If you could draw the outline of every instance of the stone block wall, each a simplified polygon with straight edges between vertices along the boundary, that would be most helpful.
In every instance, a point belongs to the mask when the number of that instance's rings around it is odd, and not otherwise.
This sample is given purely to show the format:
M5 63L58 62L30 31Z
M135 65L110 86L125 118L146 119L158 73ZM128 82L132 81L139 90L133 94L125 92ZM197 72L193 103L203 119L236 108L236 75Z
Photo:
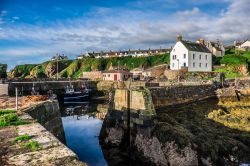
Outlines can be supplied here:
M6 97L9 93L8 92L8 84L0 84L0 96L5 96L6 94Z
M33 118L35 119L42 125L50 132L58 138L63 141L65 140L65 136L62 123L60 109L58 101L47 101L40 104L34 106L24 111L26 112Z
M93 71L89 72L83 72L83 78L93 80L102 80L103 79L103 75L101 71Z
M131 90L130 94L129 91L126 89L116 89L114 96L114 109L119 111L126 110L128 107L128 100L130 96L130 107L131 111L139 111L137 110L143 111L144 114L153 114L154 112L153 104L151 96L150 91L146 89L135 90Z
M196 85L192 86L175 86L167 87L155 88L151 88L149 89L151 93L154 106L156 109L172 105L181 104L200 100L215 96L216 95L215 90L216 89L213 89L211 85Z

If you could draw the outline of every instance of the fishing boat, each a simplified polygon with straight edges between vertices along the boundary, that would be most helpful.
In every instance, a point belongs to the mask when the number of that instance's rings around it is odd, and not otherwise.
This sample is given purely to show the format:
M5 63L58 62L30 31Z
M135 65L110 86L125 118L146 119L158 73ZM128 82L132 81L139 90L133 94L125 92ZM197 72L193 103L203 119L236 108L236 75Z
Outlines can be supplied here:
M89 97L89 94L90 90L86 88L82 89L84 90L79 91L75 91L74 87L72 86L74 85L70 85L65 88L64 98L64 102L65 104L74 103L80 103L84 102L83 103L87 101Z

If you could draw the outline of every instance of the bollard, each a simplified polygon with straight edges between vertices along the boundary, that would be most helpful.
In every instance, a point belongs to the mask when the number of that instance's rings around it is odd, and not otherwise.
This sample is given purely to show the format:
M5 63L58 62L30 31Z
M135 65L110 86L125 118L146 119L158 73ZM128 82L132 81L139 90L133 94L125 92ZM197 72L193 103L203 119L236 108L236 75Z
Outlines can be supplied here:
M16 111L18 111L18 88L16 86Z

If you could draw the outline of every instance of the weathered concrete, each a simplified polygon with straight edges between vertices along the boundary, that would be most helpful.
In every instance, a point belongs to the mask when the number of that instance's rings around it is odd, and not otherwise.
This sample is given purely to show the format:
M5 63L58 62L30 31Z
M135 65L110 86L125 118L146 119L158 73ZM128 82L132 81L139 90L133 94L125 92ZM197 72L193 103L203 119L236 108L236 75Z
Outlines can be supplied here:
M153 106L153 104L150 92L148 89L135 89L130 91L126 89L118 89L115 91L114 100L114 109L117 110L124 110L128 108L128 99L130 98L130 106L131 111L141 111L145 114L150 114L150 115L155 113Z
M86 166L86 164L79 161L77 155L57 139L55 136L59 137L64 137L63 126L60 117L59 107L57 101L45 101L47 102L40 103L34 106L23 111L19 111L19 118L27 122L32 122L30 124L22 125L16 127L12 127L0 128L0 133L5 134L0 139L2 141L8 146L4 147L0 146L5 150L2 153L3 160L6 165L12 165L21 166L25 165L29 166L38 165L49 166L54 165L73 166ZM24 144L29 142L36 142L39 146L37 150L32 150L24 146ZM18 136L22 136L24 135L28 135L32 137L28 140L26 140L19 142L14 141ZM36 123L36 118L40 123ZM29 112L32 116L32 117L28 114ZM40 124L41 122L45 127Z
M17 132L18 136L22 135L27 134L33 138L29 141L37 141L40 147L40 150L33 152L29 152L21 154L17 154L13 156L12 155L8 156L8 164L21 165L37 165L41 164L42 165L51 163L56 162L58 162L67 158L77 159L77 158L76 154L75 154L64 145L41 125L37 123L33 123L33 124L18 126L17 128ZM31 116L30 119L32 119Z
M8 84L0 84L0 96L7 96L8 94Z

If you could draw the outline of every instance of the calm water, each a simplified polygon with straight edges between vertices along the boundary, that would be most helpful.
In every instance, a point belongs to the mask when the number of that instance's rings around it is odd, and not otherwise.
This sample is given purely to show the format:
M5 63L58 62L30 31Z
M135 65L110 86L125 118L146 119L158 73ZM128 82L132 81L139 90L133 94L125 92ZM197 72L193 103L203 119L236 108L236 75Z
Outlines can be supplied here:
M65 134L66 140L66 145L77 154L80 160L85 162L90 166L104 166L108 164L104 158L102 150L99 144L99 138L98 140L99 133L101 129L103 121L94 117L94 116L91 117L87 115L81 114L83 115L67 115L64 117L62 117L63 126Z

